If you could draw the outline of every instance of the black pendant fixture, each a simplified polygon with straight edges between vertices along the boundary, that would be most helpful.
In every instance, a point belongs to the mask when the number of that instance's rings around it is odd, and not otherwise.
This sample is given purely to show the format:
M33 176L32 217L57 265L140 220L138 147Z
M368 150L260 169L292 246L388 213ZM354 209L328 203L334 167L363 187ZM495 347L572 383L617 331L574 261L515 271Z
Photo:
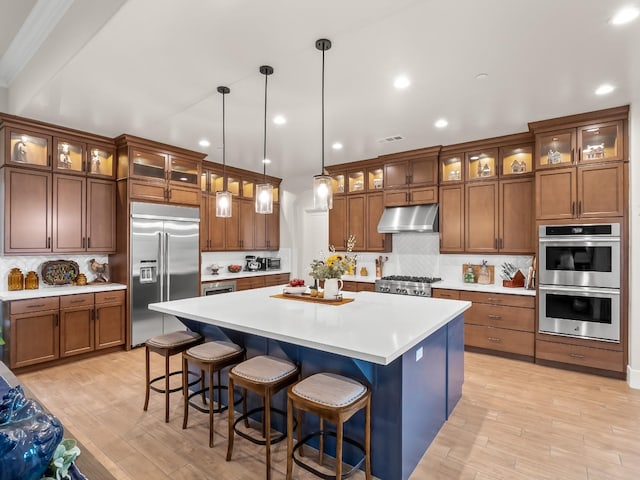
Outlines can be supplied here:
M230 89L225 86L218 86L217 91L222 94L222 149L223 171L223 191L216 192L216 217L232 217L232 195L227 188L226 163L226 152L225 129L225 96L230 93Z
M314 176L313 190L314 200L314 208L318 210L327 210L332 208L332 181L331 177L325 174L324 167L325 135L325 114L324 109L325 97L324 93L325 87L325 52L331 48L331 41L327 39L320 39L316 41L316 48L322 52L322 128L321 171L319 175Z
M266 155L267 133L267 102L268 76L274 73L274 69L270 66L264 65L259 68L260 73L264 75L265 79L264 98L264 126L263 149L263 156L262 160L263 166L263 183L256 185L255 198L255 212L261 214L271 214L273 211L273 185L267 182L266 177L266 165L270 162Z

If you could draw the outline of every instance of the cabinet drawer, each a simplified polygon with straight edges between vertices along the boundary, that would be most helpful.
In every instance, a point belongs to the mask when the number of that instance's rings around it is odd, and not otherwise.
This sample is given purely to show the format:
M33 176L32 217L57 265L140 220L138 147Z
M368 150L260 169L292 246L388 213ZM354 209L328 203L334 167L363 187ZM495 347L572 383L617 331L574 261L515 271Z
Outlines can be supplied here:
M114 303L124 303L125 295L125 290L120 290L118 291L113 291L99 292L95 293L95 304Z
M607 350L582 346L564 344L555 342L536 341L536 358L552 361L565 363L618 372L624 372L625 368L623 361L623 352Z
M278 274L276 275L269 275L264 277L265 281L265 286L274 286L287 284L289 281L289 274Z
M474 303L478 303L504 305L518 307L535 309L535 297L533 296L514 295L506 294L498 294L479 292L462 291L460 295L460 299L470 301Z
M44 298L39 298L26 300L12 301L10 308L10 315L25 313L48 310L59 310L59 297L46 297Z
M172 203L185 204L199 206L201 197L200 196L200 188L188 188L171 186L168 191L168 200Z
M149 183L130 180L130 198L134 199L164 201L166 200L166 189L164 184L160 183Z
M470 309L466 312L464 317L465 323L472 324L489 326L529 332L534 332L535 318L534 309L497 305L493 305L478 303L474 303Z
M532 333L498 328L487 326L465 324L464 331L465 345L494 350L522 355L534 356L534 334Z
M257 288L261 288L265 286L265 277L248 277L246 278L240 278L236 280L236 287L237 291Z
M375 285L374 283L362 282L357 282L358 286L358 290L356 291L360 291L375 292Z
M94 302L94 293L86 293L88 294L66 295L60 297L60 309L84 306L88 305L93 306Z
M344 281L343 284L343 291L356 292L358 291L358 286L357 282L353 281Z
M435 298L451 299L460 300L460 291L456 290L436 289L432 289L432 297Z

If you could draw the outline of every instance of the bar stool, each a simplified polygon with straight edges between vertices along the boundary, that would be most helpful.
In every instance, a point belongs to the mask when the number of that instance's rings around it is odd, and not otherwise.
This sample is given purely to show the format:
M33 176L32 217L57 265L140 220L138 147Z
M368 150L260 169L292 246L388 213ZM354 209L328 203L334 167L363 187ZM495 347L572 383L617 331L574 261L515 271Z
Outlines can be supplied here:
M229 387L221 385L221 372L225 367L239 363L245 358L245 349L233 343L224 341L211 341L194 346L183 352L183 382L184 410L183 429L187 429L189 405L200 411L209 414L209 447L213 447L214 430L213 425L213 413L221 413L229 407L221 404L222 390ZM200 389L189 394L189 385L188 378L190 365L198 367L201 371L200 380ZM205 405L205 392L208 390L209 398L207 409L191 402L191 398L198 395L202 395L202 400ZM217 372L218 407L214 409L214 372ZM204 384L204 375L205 371L208 375L209 384L207 389Z
M165 394L165 422L169 423L169 394L175 392L182 391L183 385L170 389L169 384L170 376L182 374L182 370L170 372L170 357L180 353L197 344L203 342L203 337L198 333L184 330L186 331L178 331L150 338L145 343L146 388L145 396L144 411L148 409L150 390ZM150 352L155 352L165 357L165 373L150 380ZM165 381L164 388L157 387L152 384L164 379Z
M337 479L348 478L356 472L364 460L366 480L371 480L370 450L371 395L370 388L353 379L330 373L318 373L304 379L288 388L287 419L287 480L292 479L293 462L310 472L324 479ZM325 474L299 459L294 453L312 438L319 436L319 456L318 463L322 466L324 453L324 439L327 435L336 437L336 454L335 477ZM365 421L364 446L352 439L344 436L344 442L351 444L363 452L363 458L347 472L342 473L343 429L343 424L357 412L365 408ZM297 444L293 444L293 407L297 408L297 423L301 425L301 411L307 411L320 417L320 429L302 438L298 435ZM336 424L336 432L324 430L324 420Z
M226 460L231 461L234 439L234 432L253 443L266 446L266 479L271 480L271 451L270 446L281 441L287 436L283 433L271 439L271 410L284 416L287 412L271 407L271 396L297 380L299 375L299 368L290 361L270 356L263 355L251 358L237 365L230 370L228 388L230 404L232 401L234 384L243 388L243 414L234 421L234 411L230 408L228 419L228 447ZM263 411L262 432L263 440L250 435L238 429L237 424L243 420L247 428L249 416L259 411ZM246 389L262 396L263 406L247 411L246 400Z

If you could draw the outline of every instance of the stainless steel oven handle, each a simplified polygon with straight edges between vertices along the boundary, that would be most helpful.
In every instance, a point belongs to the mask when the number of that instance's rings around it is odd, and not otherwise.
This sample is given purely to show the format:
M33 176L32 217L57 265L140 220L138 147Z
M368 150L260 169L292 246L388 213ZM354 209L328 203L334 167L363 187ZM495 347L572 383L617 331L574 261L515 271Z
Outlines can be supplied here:
M576 244L580 246L589 246L588 243L620 243L620 237L596 237L592 236L576 237L571 236L567 237L539 237L539 244L556 243L561 244L572 243Z
M608 295L620 295L620 290L618 289L599 288L593 287L581 287L550 285L539 285L539 291L549 292L570 293L583 295L585 296L593 294Z

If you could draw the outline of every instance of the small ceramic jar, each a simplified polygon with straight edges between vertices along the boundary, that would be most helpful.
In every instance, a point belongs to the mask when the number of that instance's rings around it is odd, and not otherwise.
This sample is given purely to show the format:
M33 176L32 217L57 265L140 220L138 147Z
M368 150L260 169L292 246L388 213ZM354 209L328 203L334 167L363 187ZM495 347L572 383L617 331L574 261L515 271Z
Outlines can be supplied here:
M23 290L24 286L24 278L23 274L19 268L14 268L9 272L8 279L8 290L10 291Z
M39 287L39 279L37 273L34 271L30 271L26 273L25 282L25 289L38 289Z

